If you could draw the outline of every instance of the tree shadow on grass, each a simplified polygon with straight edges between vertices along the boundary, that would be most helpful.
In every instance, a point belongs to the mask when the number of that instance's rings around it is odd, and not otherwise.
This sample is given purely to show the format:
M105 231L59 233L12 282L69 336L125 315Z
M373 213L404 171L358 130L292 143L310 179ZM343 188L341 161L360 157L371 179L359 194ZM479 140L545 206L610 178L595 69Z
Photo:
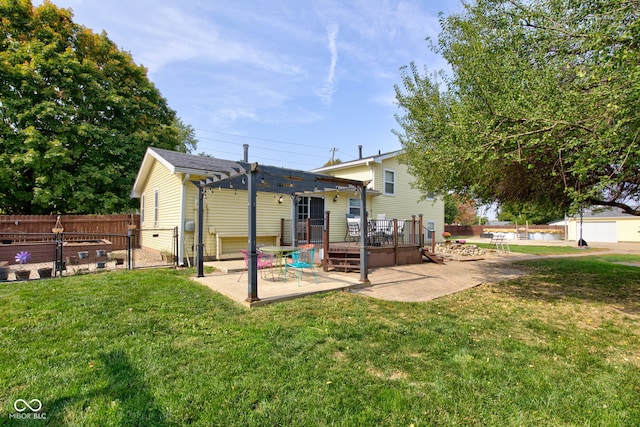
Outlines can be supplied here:
M640 315L640 268L624 265L593 258L569 259L558 259L524 262L523 267L529 272L527 276L501 284L501 291L522 298L542 300L550 302L566 299L574 299L606 304L610 305L627 314Z
M99 414L99 418L103 415L111 421L117 420L118 425L137 426L163 426L167 425L165 416L155 403L154 399L136 368L132 364L124 351L118 349L107 353L102 353L100 357L108 382L106 386L84 394L60 397L45 407L50 408L48 415L50 420L57 420L61 422L65 419L64 408L73 405L82 405L83 409L89 409L92 404L92 400L99 400L112 402L113 407L117 407L117 412L113 414Z

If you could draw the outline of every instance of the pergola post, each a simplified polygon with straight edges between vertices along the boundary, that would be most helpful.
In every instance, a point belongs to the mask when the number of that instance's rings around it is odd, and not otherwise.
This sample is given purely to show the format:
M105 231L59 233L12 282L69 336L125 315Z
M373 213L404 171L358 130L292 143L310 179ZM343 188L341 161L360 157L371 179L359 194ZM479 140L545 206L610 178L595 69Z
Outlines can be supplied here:
M328 271L328 263L329 259L328 254L329 249L330 227L329 228L330 220L330 211L326 210L325 213L325 217L323 225L323 256L322 261L323 267L323 271L326 272Z
M360 283L370 283L368 277L368 249L367 245L368 231L368 223L366 207L366 185L361 185L361 197L360 234Z
M299 200L298 196L292 194L293 207L292 226L291 234L292 236L292 241L291 245L297 248L298 244L298 218Z
M198 236L196 248L196 257L197 273L197 277L204 277L203 258L203 225L204 213L203 215L204 207L204 194L206 190L206 186L198 186L198 227L197 232Z
M247 174L248 206L248 247L249 261L247 279L248 277L248 296L246 301L250 303L255 301L259 301L258 294L258 286L257 282L258 278L256 240L257 221L256 208L256 186L257 170L251 167L251 171Z

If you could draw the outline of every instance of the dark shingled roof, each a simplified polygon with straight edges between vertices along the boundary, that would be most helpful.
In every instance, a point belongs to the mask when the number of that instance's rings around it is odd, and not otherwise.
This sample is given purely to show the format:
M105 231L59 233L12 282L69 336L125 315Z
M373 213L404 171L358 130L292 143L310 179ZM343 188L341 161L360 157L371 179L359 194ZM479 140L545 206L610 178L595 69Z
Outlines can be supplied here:
M584 211L583 216L585 218L627 218L632 216L624 212L620 208L602 207L593 207L590 209ZM575 217L579 217L578 213Z
M153 147L154 148L150 148L158 154L177 169L188 170L199 170L206 174L206 172L219 171L225 171L233 168L242 167L242 162L237 162L211 157L196 155L185 153L172 151Z

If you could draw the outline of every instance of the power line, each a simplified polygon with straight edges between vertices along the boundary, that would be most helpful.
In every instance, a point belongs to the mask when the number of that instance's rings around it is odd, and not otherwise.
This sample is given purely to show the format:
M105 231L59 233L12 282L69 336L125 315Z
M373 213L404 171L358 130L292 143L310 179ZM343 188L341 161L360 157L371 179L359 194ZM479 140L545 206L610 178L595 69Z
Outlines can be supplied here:
M195 129L196 131L213 133L223 135L259 141L272 142L284 144L295 147L324 148L317 145L297 143L281 140L243 135L219 131L203 129ZM301 152L295 151L290 148L286 150L281 150L270 147L263 147L258 145L251 148L258 150L268 150L271 152L277 152L292 155L304 156L306 158L311 157L326 160L326 155L312 154L305 150ZM235 142L208 137L201 136L197 138L201 140L219 142L239 146L243 146L244 142ZM254 151L250 156L264 160L276 162L282 162L282 157L277 159L256 155ZM335 154L340 148L334 147L329 150L332 152L331 161L335 161ZM318 167L318 164L304 163L299 162L299 160L295 160L295 164L308 165L313 168ZM238 153L232 153L223 151L215 150L216 152L226 154L235 155Z
M306 147L310 147L317 148L317 145L305 144L288 141L273 139L258 137L249 136L218 131L209 130L201 129L194 129L197 131L214 133L231 136L242 138L257 140L260 140L268 142L275 142Z
M290 154L298 154L303 155L310 157L325 158L325 156L319 155L315 155L307 153L308 152L302 153L296 153L291 150L282 150L276 149L269 147L270 148L265 147L255 146L253 148L264 150L268 150L274 152L278 152ZM206 137L200 137L199 140L213 141L218 142L224 143L237 146L245 145L243 143L227 141L219 139Z

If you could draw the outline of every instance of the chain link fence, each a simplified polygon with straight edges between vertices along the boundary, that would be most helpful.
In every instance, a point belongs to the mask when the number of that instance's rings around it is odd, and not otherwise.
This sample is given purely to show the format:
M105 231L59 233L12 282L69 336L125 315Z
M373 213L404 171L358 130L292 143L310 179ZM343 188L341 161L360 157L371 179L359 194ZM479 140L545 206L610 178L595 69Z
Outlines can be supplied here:
M0 233L0 281L23 280L91 273L112 270L157 267L167 267L177 265L178 241L177 227L168 229L146 230L130 229L127 234L57 233Z

